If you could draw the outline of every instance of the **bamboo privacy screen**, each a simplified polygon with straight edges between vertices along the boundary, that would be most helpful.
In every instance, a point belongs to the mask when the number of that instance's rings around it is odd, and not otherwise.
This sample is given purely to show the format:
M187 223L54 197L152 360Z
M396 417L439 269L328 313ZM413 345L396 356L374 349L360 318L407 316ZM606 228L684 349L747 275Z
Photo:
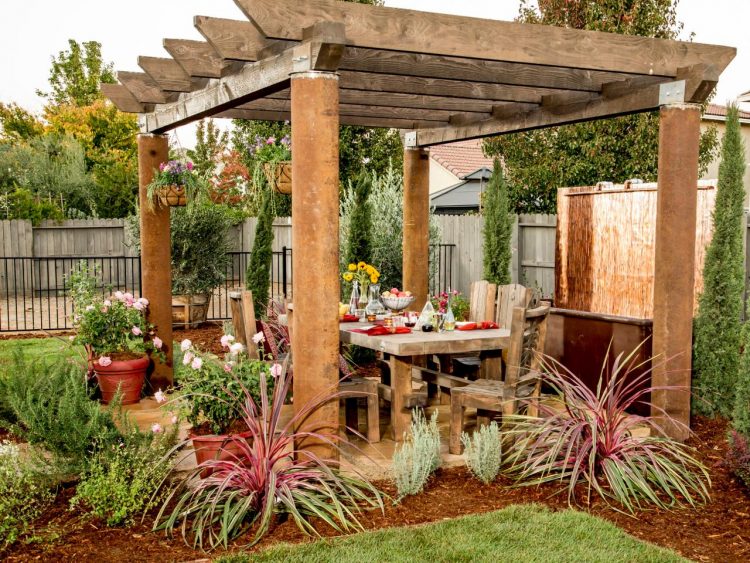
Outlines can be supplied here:
M556 266L556 307L635 318L651 318L653 311L653 288L657 191L656 184L634 184L629 187L617 185L601 189L589 187L562 188L558 193L558 208ZM702 289L702 269L706 249L712 234L712 213L716 194L715 181L700 181L698 187L698 209L697 214L695 276L696 299Z

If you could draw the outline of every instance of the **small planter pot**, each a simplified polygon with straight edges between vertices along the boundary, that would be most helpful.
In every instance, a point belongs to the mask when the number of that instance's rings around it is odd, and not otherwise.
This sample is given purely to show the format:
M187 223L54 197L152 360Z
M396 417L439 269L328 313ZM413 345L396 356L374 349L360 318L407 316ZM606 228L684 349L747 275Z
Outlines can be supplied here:
M101 366L97 361L93 364L102 396L102 403L109 404L114 398L119 388L121 389L123 406L140 402L141 394L150 360L147 356L129 360L114 360L109 366Z
M249 445L251 438L251 433L243 433L239 434L219 435L191 435L196 461L198 465L210 460L235 461L243 459L245 455L239 442L247 442ZM214 471L209 468L201 470L200 478L205 478L211 475Z
M163 186L158 190L157 195L159 200L162 205L176 207L181 206L185 206L187 202L184 187L176 185Z
M275 191L284 194L292 194L292 165L291 161L281 161L277 162L268 162L263 164L264 174Z

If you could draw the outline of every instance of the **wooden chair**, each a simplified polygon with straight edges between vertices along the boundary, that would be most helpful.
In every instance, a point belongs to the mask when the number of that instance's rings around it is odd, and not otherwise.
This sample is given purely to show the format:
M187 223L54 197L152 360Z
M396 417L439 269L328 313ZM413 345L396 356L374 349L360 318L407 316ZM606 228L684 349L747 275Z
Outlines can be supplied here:
M518 307L513 309L510 340L505 380L481 378L465 386L454 388L451 394L451 412L449 449L451 454L461 454L461 439L464 423L464 414L467 407L477 408L477 425L489 423L489 412L501 413L507 416L518 412L520 401L530 399L529 414L535 416L538 409L536 403L540 398L541 384L538 374L541 353L543 353L546 336L546 324L551 305L545 303L534 308Z

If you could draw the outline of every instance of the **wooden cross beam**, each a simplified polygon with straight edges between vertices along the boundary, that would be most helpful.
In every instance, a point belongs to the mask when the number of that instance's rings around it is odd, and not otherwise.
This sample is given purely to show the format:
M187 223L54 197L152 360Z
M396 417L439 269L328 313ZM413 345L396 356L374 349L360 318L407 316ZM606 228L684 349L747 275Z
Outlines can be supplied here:
M348 125L370 127L395 128L408 130L413 129L419 129L424 130L433 127L437 127L443 125L447 125L447 121L443 122L439 121L423 121L411 119L403 119L385 118L370 116L358 116L342 115L340 118L340 125ZM291 121L291 112L250 109L239 109L235 108L220 113L214 116L220 118L270 121Z
M302 38L301 30L321 21L342 22L345 26L347 45L361 47L435 55L440 55L581 69L675 77L679 68L701 63L714 64L723 69L735 55L736 49L721 46L529 24L481 19L328 0L308 0L304 3L297 0L235 0L236 4L267 38L296 41Z
M174 39L164 39L163 47L183 69L189 76L196 77L220 78L232 70L233 66L231 62L223 59L208 42Z
M180 64L175 60L171 58L167 58L140 56L138 59L138 64L154 81L163 91L182 92L188 92L201 87L201 81L192 79L190 75L186 73Z

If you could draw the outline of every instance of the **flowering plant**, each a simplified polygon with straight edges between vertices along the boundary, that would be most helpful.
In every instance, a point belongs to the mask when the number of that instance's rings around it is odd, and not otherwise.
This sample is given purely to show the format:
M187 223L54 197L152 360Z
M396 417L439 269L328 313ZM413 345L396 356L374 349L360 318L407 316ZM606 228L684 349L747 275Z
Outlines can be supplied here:
M248 155L255 164L253 171L253 183L257 188L263 184L264 178L271 182L276 176L276 172L280 162L291 160L291 139L287 134L280 138L272 136L265 138L258 135L254 138L254 144L248 145Z
M447 310L449 301L454 315L455 319L459 321L468 320L470 309L470 304L459 291L454 290L451 292L441 292L431 297L432 304L436 311L444 314Z
M226 434L234 422L241 418L244 397L246 392L256 401L260 401L260 385L263 380L268 388L273 390L275 379L281 372L281 364L250 358L242 344L235 341L232 335L224 335L220 340L225 353L223 358L197 350L190 340L182 340L180 347L183 355L178 375L182 389L185 393L184 413L193 428L201 432L206 430L215 434ZM258 333L253 338L253 342L260 347L264 341L263 333Z
M147 352L161 353L163 342L155 333L154 326L147 322L145 315L150 301L144 297L136 298L129 292L118 291L107 297L96 294L96 268L90 268L84 260L68 275L67 280L74 306L74 313L72 319L76 334L73 341L84 346L88 352L90 359L97 357L101 366L111 365L112 359L127 359L139 356Z
M347 271L342 274L342 277L346 282L351 283L355 281L358 282L362 295L366 296L368 286L370 283L375 284L379 282L380 272L373 266L362 261L361 261L356 264L350 263L347 268Z
M188 202L195 201L201 195L207 192L208 182L195 171L193 163L189 161L184 163L180 161L172 160L165 163L160 163L158 172L155 173L152 181L147 188L148 203L152 208L154 197L163 189L172 186L184 190L185 197Z

